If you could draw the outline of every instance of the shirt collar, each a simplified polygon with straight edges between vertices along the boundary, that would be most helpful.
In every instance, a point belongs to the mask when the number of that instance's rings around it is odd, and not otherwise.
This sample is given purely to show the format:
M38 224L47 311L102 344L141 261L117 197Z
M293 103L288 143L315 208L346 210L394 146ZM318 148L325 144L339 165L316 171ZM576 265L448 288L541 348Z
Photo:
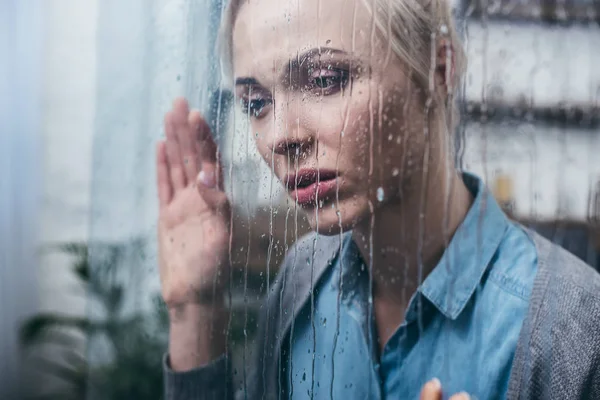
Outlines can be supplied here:
M488 265L499 246L508 226L507 218L482 180L473 175L464 173L463 178L465 184L474 196L474 201L465 218L455 233L441 259L438 264L427 277L418 289L442 314L451 319L456 319L474 293L486 270Z

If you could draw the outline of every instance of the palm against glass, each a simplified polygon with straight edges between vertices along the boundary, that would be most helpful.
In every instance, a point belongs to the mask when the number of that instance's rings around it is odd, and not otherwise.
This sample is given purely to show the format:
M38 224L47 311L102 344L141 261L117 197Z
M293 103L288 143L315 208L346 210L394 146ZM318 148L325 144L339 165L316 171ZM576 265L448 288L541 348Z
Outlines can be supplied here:
M221 169L218 160L217 147L211 136L209 127L198 111L190 111L187 101L180 98L174 101L172 110L165 115L166 140L159 141L156 152L157 184L160 209L158 226L159 258L162 294L167 305L172 306L190 303L201 303L214 296L219 296L229 274L220 270L225 264L229 241L230 206L225 193L222 189Z

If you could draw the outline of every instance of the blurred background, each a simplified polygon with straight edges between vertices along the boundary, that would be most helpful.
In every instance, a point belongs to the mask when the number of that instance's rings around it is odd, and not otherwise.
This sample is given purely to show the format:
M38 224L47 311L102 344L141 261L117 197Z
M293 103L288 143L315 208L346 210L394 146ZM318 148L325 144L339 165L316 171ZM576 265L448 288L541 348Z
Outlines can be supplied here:
M221 70L213 47L223 5L219 0L0 0L0 398L75 399L161 399L161 360L167 333L166 316L158 295L155 236L157 208L154 183L154 144L163 135L162 118L175 96L184 95L208 117L222 152L227 172L227 189L235 207L236 228L232 248L235 271L231 300L234 313L229 331L237 364L252 347L253 323L262 293L272 280L286 248L309 229L301 215L296 214L256 153L248 126L232 105L231 94L220 90ZM573 252L596 269L600 264L600 112L600 3L596 0L518 0L480 1L456 0L453 5L470 61L461 98L462 123L457 131L457 164L485 179L508 214Z

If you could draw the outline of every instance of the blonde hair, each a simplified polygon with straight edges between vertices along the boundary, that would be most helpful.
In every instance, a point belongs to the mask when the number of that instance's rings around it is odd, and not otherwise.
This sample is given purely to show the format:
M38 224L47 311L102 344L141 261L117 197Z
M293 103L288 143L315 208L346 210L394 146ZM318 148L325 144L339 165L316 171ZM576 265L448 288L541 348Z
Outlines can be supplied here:
M427 94L427 107L439 109L437 114L443 121L446 128L452 133L458 120L458 113L455 97L455 89L460 87L466 64L465 53L454 23L448 0L362 0L373 15L378 31L389 43L391 52L397 56L408 68L407 72L421 87ZM232 78L232 34L235 21L244 0L230 0L222 19L218 46L220 50L226 79ZM435 90L434 77L438 56L436 53L441 40L445 40L445 46L450 62L447 62L446 85L447 90L442 93Z

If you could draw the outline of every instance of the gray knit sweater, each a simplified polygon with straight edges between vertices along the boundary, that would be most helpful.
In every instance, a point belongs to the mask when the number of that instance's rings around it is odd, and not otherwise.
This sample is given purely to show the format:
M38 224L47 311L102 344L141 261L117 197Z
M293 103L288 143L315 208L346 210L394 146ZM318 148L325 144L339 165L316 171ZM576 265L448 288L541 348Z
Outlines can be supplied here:
M531 296L529 310L520 335L510 379L507 399L600 399L600 275L574 256L535 233L528 231L536 245L538 256L538 270ZM278 399L283 392L279 363L282 344L295 316L311 295L311 282L315 283L335 257L339 248L339 236L325 237L312 234L300 241L288 254L276 282L269 291L266 307L259 323L258 344L252 363L248 369L251 375L248 379L246 392L233 395L232 375L227 358L223 357L206 366L188 372L176 373L168 368L168 357L165 357L165 398L169 400L246 398L251 399ZM312 267L302 268L312 260ZM293 273L293 279L287 279Z

